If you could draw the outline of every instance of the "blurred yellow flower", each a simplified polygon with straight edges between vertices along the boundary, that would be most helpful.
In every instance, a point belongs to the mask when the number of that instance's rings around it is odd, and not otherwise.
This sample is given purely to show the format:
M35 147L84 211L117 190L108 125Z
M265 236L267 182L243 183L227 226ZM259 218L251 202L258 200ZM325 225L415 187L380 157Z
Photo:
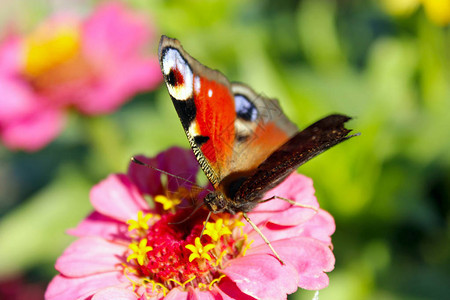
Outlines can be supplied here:
M381 0L382 4L386 11L390 14L397 16L406 16L411 14L422 4L426 13L427 17L433 22L439 25L444 26L450 23L450 0Z
M420 4L421 0L383 0L381 1L385 9L389 14L397 16L404 16L408 15L412 13L417 9Z
M450 23L450 0L422 0L427 16L435 23L442 26L446 25Z

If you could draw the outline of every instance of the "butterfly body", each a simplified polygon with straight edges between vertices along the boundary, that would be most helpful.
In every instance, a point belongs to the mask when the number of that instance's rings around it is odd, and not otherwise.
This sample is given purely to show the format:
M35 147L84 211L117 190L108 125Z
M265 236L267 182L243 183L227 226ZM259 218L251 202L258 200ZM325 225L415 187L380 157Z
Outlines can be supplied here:
M240 83L232 83L220 72L208 68L193 58L185 51L177 40L162 36L159 47L159 58L162 72L169 92L192 149L202 169L215 189L203 199L210 212L217 213L225 211L234 214L240 212L249 212L262 201L265 193L279 184L302 164L327 149L351 137L344 125L350 118L343 115L330 115L301 131L285 116L276 100L267 98L257 94L249 87Z

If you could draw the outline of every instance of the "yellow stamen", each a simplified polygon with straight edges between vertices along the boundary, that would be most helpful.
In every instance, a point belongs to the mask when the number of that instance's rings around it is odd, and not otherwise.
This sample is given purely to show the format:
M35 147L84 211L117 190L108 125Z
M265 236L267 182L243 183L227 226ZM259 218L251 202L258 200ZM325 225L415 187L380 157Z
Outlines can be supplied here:
M206 228L205 229L204 234L210 236L213 241L217 241L224 235L228 235L232 233L228 227L224 225L224 220L220 217L215 223L209 222L206 224Z
M137 275L138 273L136 269L132 268L126 264L124 263L121 264L124 269L124 275L125 273L126 272Z
M152 292L156 291L155 290L155 288L154 281L147 278L143 278L142 280L142 284L147 288L147 283L151 283L152 285Z
M145 238L140 241L138 245L134 243L130 244L129 248L134 252L127 257L127 262L128 262L133 259L136 259L139 265L143 265L145 260L147 257L147 252L148 252L154 249L150 246L147 246L147 239Z
M181 201L180 199L169 199L168 197L161 195L159 195L154 198L154 201L162 204L164 210L169 210L175 207L182 202Z
M218 283L221 279L225 277L227 275L221 275L220 277L213 280L211 282L209 285L209 289L211 290L212 289L212 285L215 283Z
M184 288L186 284L190 282L196 278L195 274L193 277L187 280L183 283L180 282L174 279L169 279L168 281L170 282L171 281L175 283Z
M163 296L166 296L168 290L163 284L155 282L152 283L156 286L157 286L161 287L163 292Z
M250 247L251 245L254 241L255 240L251 240L245 247L243 250L242 255L243 256L245 256L247 251Z
M237 217L231 217L230 215L226 215L225 219L224 217L224 222L225 226L232 227L232 228L237 227L241 227L245 226L245 222L244 224L241 220L243 215L239 214L235 216Z
M183 283L183 287L185 287L186 284L190 282L196 278L195 274L194 276Z
M246 243L248 240L248 235L246 234L244 234L242 235L244 243Z
M203 258L209 261L211 260L211 256L206 252L208 252L216 247L215 246L214 244L208 244L204 246L202 245L199 237L198 236L195 240L195 245L189 244L184 247L186 248L192 252L192 253L189 257L189 262L191 262L195 259L201 259Z
M244 234L243 229L243 228L245 225L240 219L236 218L232 218L228 215L223 217L223 222L224 226L229 228L232 231L234 228L239 227L240 229L240 234L242 235ZM242 215L239 216L242 218Z
M46 24L40 27L26 39L24 44L25 48L25 71L29 76L34 77L38 76L54 67L71 59L77 55L80 51L81 40L79 27L73 21L72 23L58 24Z
M177 280L170 278L172 279L168 279L168 282L173 282L179 285L179 286L183 286L183 284Z
M134 291L135 287L139 284L133 280L128 276L127 272L134 273L135 273L135 270L134 270L130 268L124 264L123 265L124 267L123 271L123 275L132 283L133 289Z
M246 224L241 221L237 219L236 219L233 225L237 227L244 227L245 225Z
M220 263L221 265L222 259L227 252L227 250L223 250L216 262L215 266L217 267Z
M127 224L129 224L128 231L131 231L135 229L139 231L140 230L148 230L149 228L148 222L153 216L153 215L149 213L144 215L142 211L138 211L137 221L132 219L127 221Z
M145 284L147 282L152 284L152 293L156 291L156 287L161 287L162 291L164 296L166 296L167 291L168 293L168 288L163 285L164 284L158 283L156 282L147 278L145 278L141 281ZM160 292L160 291L161 290L157 291Z

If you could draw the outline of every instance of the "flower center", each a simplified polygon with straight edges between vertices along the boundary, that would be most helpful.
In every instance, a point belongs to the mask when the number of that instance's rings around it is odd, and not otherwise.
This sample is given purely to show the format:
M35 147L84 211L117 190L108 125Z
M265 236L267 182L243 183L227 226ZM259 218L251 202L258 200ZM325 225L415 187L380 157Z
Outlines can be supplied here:
M47 91L52 88L78 80L85 78L92 73L91 68L81 53L81 33L78 23L68 21L64 23L51 23L42 25L27 37L24 42L24 74L32 83L37 91Z
M141 212L138 213L138 220L129 220L131 241L125 271L133 274L140 278L140 282L132 282L137 286L145 289L148 294L161 293L165 294L174 287L180 287L184 289L190 286L206 290L225 276L220 271L222 266L229 260L238 256L243 256L250 245L242 229L241 214L231 216L227 214L218 214L213 216L214 220L207 223L202 238L199 237L207 214L206 210L201 211L182 223L176 223L185 218L187 212L179 210L174 213L169 212L162 215L145 215Z
M48 71L58 65L74 57L79 53L80 45L80 34L78 28L70 24L63 24L55 28L50 24L40 27L27 38L25 42L26 55L25 66L25 73L31 77L36 77Z

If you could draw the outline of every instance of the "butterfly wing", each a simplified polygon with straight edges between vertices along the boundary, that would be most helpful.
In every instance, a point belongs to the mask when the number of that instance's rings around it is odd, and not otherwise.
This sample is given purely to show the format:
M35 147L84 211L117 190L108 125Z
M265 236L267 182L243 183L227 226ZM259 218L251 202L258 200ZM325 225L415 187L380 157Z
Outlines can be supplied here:
M298 132L297 126L290 122L281 109L277 100L264 97L256 93L249 86L239 83L232 83L231 87L234 97L236 116L234 124L235 136L231 160L228 162L230 174L237 173L251 173L272 153Z
M345 128L344 124L352 118L342 115L330 115L318 121L295 135L267 158L257 169L255 173L242 183L234 198L237 203L241 203L243 211L247 211L245 206L249 206L249 209L255 205L253 201L257 201L261 199L265 193L276 186L301 165L322 152L354 136L349 134L351 130Z
M281 111L277 101L258 96L255 92L245 85L235 83L231 84L223 74L218 71L207 68L189 55L182 47L178 40L162 36L159 47L159 57L161 68L167 87L192 149L202 169L216 189L224 178L237 172L251 172L276 149L284 143L297 132L295 125L290 122Z

